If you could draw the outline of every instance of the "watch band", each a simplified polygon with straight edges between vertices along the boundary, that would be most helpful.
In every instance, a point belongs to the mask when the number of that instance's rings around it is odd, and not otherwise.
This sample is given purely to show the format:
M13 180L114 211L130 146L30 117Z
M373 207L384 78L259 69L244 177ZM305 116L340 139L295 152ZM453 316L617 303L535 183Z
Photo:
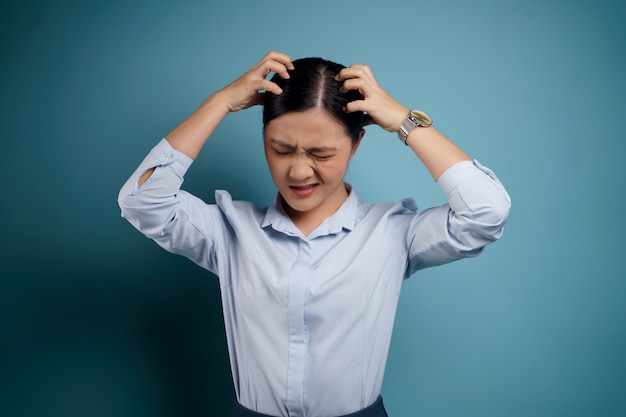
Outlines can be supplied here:
M404 144L408 146L407 141L408 136L411 131L416 127L427 127L432 125L432 119L425 113L421 111L417 110L410 110L405 119L401 125L398 131L398 137Z

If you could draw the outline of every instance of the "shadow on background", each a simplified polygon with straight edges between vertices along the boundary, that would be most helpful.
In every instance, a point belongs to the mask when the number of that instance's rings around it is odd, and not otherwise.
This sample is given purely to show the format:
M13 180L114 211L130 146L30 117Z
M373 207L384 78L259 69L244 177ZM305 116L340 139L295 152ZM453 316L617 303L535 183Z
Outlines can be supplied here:
M148 267L142 262L107 260L106 264L69 263L41 260L35 265L22 266L5 279L13 287L2 296L2 319L7 343L2 342L6 367L2 372L3 416L91 416L198 416L227 415L234 397L228 359L217 279L183 258L168 257L156 246L154 260Z

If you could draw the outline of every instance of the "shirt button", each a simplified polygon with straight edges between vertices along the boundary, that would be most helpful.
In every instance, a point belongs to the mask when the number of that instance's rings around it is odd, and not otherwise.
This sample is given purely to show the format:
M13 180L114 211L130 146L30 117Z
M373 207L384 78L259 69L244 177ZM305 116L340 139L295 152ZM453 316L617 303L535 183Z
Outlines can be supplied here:
M168 151L169 152L164 152L163 155L164 160L171 160L173 157L172 153Z

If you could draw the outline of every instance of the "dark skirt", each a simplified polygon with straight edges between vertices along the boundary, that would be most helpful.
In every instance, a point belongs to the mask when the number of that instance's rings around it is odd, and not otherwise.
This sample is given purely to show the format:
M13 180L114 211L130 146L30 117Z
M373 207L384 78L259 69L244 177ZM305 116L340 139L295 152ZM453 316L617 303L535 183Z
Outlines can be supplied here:
M377 400L371 405L359 411L342 416L336 416L339 417L388 417L380 395ZM231 417L276 417L255 412L246 408L235 402L231 413Z

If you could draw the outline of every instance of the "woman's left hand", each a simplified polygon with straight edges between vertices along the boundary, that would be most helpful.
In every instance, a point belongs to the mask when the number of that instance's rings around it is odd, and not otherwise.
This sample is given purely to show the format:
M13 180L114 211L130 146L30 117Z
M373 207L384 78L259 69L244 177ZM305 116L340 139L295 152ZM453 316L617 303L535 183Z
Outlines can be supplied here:
M409 111L408 108L397 101L378 85L369 67L365 65L354 64L349 67L342 69L335 78L339 81L343 81L343 86L341 91L345 93L350 90L355 90L360 92L364 96L364 100L356 100L351 102L346 105L346 112L362 111L367 113L367 118L366 124L376 124L385 130L391 132L397 132Z

